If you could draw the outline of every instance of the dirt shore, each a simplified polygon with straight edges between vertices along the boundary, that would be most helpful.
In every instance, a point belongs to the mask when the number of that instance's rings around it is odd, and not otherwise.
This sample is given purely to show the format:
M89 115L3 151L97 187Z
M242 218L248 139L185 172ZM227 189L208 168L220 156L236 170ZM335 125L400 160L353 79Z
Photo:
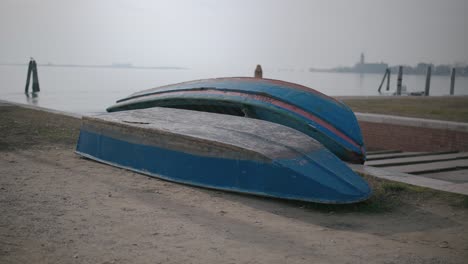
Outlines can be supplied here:
M465 197L453 196L417 188L371 180L376 192L371 200L361 204L345 206L325 206L307 203L289 202L203 189L163 181L81 158L73 153L79 127L80 120L55 114L6 105L0 106L0 263L466 263L468 256L468 211Z

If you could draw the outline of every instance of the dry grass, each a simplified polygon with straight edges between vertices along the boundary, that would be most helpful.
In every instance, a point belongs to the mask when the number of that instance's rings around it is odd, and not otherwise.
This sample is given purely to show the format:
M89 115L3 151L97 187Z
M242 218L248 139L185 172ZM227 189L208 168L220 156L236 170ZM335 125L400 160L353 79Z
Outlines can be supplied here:
M340 99L351 108L355 112L383 114L432 119L461 122L468 122L468 96L459 96L455 97L390 97L348 98L344 97Z
M463 195L449 193L403 183L390 181L371 176L363 175L364 179L369 183L373 192L371 197L367 200L359 203L340 205L333 205L309 203L304 203L298 202L302 207L323 212L346 213L358 212L368 214L377 214L390 212L420 203L426 203L435 202L445 204L449 206L461 209L468 209L468 197Z
M23 149L38 146L49 146L53 145L58 146L62 145L72 146L75 144L78 137L81 120L76 118L50 113L13 106L0 106L0 151L4 150Z

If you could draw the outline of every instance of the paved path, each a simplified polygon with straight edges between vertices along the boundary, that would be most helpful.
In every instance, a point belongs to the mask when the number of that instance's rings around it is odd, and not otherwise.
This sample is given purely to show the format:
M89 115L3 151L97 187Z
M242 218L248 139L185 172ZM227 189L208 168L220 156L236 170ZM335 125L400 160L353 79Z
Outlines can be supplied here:
M415 164L396 166L385 167L386 170L414 174L421 174L428 173L445 171L463 169L468 168L468 160L454 160L434 162L423 163L419 164Z
M393 181L405 183L418 186L425 187L437 190L449 192L459 194L468 195L468 182L457 183L446 180L433 179L433 178L414 175L392 171L375 167L368 166L355 164L349 164L350 167L355 171L366 175L370 175L375 177Z
M383 153L375 152L368 154L368 161L364 165L350 165L355 171L381 178L439 190L461 194L468 195L468 152L454 153L438 153L416 152Z
M463 170L449 171L439 172L433 173L429 173L422 175L425 177L442 180L448 181L456 183L464 183L468 182L468 169L461 169Z
M468 153L459 153L437 154L433 155L413 156L409 156L401 158L395 157L397 158L391 158L379 160L372 160L366 163L366 165L371 166L380 167L378 166L384 167L388 167L390 166L416 164L423 163L425 164L429 162L447 161L451 161L461 159L468 159ZM468 160L466 160L466 161L468 165Z

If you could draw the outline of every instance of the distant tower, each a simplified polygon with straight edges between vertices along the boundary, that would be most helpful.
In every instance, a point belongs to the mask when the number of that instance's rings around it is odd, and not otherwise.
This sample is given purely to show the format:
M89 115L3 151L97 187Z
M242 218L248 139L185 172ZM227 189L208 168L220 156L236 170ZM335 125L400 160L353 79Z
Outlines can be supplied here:
M365 57L364 53L361 53L360 59L360 63L361 65L365 64Z

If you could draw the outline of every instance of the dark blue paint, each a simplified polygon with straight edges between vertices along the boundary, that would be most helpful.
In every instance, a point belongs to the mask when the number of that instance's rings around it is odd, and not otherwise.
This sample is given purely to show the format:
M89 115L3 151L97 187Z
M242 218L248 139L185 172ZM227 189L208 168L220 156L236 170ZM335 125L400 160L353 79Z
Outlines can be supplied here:
M294 159L278 159L270 163L266 163L247 160L238 160L194 155L182 152L151 146L136 144L81 129L80 135L76 150L78 154L116 166L126 168L156 177L176 182L211 188L289 199L327 203L350 203L360 201L368 198L371 192L366 182L326 149L322 149Z

